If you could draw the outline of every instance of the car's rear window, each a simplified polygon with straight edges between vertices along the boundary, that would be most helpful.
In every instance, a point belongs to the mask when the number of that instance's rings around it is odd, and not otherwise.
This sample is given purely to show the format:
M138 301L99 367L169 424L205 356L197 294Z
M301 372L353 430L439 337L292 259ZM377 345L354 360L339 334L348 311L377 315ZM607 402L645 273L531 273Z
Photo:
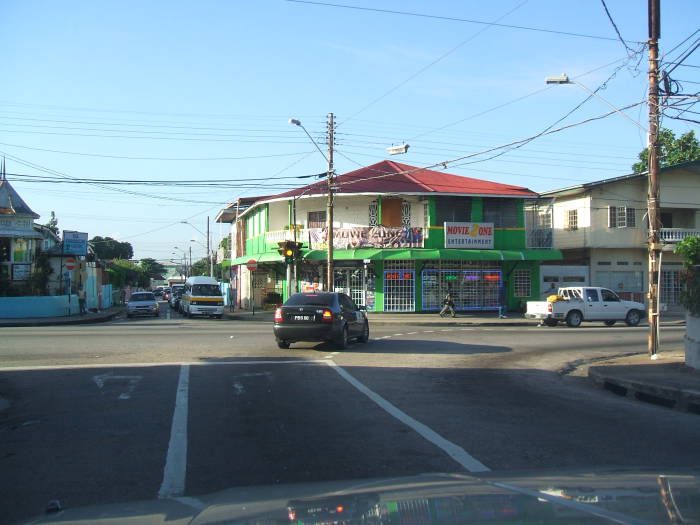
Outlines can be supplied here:
M301 306L305 305L318 306L329 306L333 305L333 294L295 294L286 301L285 306Z
M131 295L129 300L132 301L148 301L150 300L154 302L155 298L154 294L149 292L150 293L135 293Z

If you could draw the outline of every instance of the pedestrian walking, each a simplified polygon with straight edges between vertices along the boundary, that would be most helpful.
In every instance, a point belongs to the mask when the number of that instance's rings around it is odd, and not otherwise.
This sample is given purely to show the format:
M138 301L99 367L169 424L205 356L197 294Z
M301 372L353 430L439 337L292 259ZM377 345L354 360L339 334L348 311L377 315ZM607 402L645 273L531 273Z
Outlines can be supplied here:
M86 312L86 294L85 290L83 286L80 286L79 290L78 291L78 299L79 303L80 315L84 315Z
M440 317L444 317L450 313L452 318L456 317L455 306L452 295L449 292L445 297L443 301L443 307L439 313Z

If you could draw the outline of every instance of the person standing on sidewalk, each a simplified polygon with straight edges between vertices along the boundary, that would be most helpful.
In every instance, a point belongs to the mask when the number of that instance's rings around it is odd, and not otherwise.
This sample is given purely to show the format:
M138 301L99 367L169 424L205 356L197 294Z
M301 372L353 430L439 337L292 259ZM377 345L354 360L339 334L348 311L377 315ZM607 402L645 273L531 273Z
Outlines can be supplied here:
M78 297L79 303L80 315L84 315L86 312L86 293L84 287L81 285L78 291Z

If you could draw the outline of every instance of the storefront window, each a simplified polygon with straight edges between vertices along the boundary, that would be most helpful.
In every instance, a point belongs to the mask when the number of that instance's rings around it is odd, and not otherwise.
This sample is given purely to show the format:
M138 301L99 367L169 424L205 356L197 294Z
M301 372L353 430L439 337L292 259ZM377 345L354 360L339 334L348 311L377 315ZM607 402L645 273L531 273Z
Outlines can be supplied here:
M499 308L499 300L502 275L500 269L457 269L461 262L478 263L478 261L442 261L444 268L451 262L453 269L424 269L421 273L423 310L439 310L446 295L451 294L457 310L495 310Z

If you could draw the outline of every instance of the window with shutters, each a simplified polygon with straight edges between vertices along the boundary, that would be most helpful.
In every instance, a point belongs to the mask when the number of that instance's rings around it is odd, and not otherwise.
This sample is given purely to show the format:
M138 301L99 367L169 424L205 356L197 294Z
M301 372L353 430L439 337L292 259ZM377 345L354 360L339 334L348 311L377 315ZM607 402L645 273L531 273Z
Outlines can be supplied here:
M566 229L570 231L578 230L578 210L566 210Z
M608 210L608 228L631 228L636 227L636 209L634 208L623 206L610 206Z
M493 223L496 228L510 228L518 226L517 200L506 198L485 198L483 201L483 212L484 222L488 222Z
M402 199L388 198L390 199L382 199L381 204L381 217L383 226L402 226Z
M368 211L369 215L368 224L370 227L374 227L378 226L378 206L377 201L370 202Z

